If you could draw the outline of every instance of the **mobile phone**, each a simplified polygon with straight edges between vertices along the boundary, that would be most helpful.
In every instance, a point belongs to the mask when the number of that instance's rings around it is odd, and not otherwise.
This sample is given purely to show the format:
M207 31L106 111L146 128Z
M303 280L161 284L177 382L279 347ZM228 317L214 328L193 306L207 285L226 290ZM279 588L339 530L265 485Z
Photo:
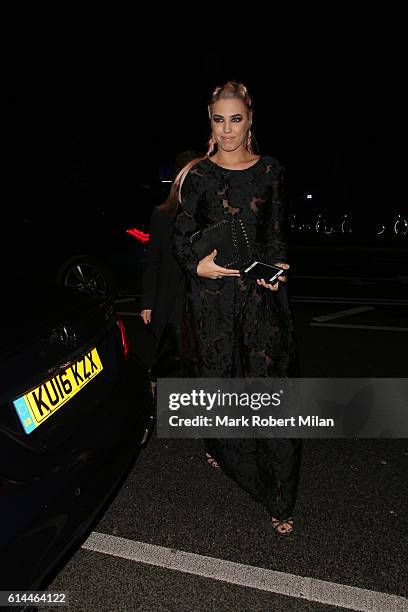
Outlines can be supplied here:
M260 279L264 279L268 283L273 283L285 270L277 266L266 264L261 262L255 261L250 266L243 270L243 274L250 278L255 280Z

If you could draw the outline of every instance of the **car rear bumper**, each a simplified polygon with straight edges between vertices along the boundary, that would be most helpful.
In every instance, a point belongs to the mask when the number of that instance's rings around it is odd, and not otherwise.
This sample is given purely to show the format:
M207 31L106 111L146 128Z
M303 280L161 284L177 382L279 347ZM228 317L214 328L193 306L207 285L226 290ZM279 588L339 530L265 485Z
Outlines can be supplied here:
M4 562L1 578L1 590L17 589L21 590L41 588L46 577L56 566L58 562L74 545L80 541L114 492L131 466L153 426L152 403L147 383L132 361L125 363L121 375L104 401L100 413L111 416L92 424L92 431L83 430L76 432L62 452L50 458L50 469L45 476L20 484L9 484L0 494L0 506L3 519L0 531L0 555Z

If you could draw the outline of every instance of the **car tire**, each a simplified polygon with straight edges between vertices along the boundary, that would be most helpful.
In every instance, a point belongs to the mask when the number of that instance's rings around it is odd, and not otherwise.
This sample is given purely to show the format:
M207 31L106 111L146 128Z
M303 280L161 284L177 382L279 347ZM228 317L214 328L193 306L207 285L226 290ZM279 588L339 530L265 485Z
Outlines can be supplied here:
M97 260L88 256L76 256L66 261L59 269L57 275L57 282L58 284L73 288L86 293L104 296L114 297L117 293L113 277L107 268Z

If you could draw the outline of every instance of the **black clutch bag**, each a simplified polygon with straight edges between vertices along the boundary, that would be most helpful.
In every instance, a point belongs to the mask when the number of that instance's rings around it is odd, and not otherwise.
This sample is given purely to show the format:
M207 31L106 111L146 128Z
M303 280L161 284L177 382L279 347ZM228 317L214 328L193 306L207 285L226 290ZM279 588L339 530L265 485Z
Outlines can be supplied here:
M189 239L195 252L200 260L211 253L215 248L217 251L217 255L214 261L218 265L226 268L239 269L254 261L245 226L242 220L233 216L232 218L227 218L203 230L193 233Z

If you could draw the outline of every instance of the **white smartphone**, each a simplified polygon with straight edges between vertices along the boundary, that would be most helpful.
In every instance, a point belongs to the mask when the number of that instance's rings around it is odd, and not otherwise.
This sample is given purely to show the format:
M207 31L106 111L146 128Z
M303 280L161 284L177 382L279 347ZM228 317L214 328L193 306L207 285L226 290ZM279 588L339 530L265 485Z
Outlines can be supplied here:
M246 268L243 272L246 276L255 280L259 279L263 279L267 282L270 283L276 280L285 270L277 266L266 264L261 262L255 261L250 266Z

